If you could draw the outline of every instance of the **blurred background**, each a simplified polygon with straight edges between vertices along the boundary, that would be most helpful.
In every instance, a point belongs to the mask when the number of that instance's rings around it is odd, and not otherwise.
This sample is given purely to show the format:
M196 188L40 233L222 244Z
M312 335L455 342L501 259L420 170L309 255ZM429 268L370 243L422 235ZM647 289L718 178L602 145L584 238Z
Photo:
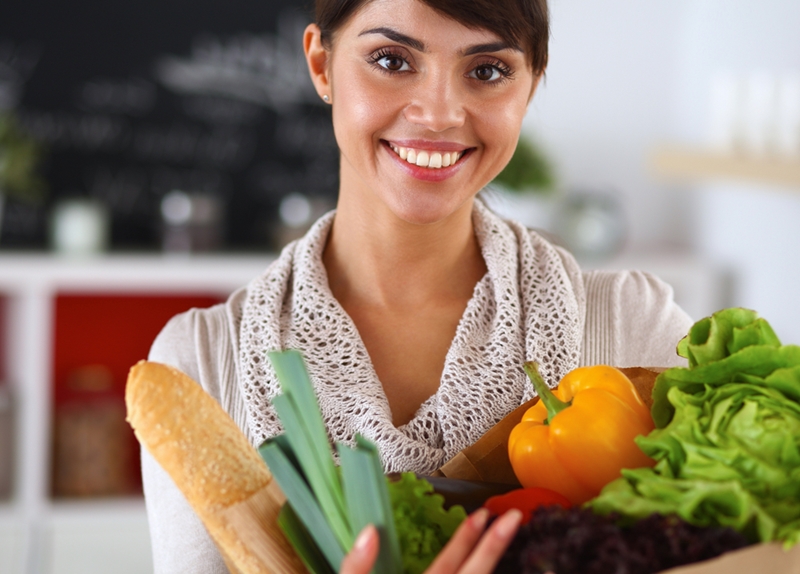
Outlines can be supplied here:
M10 0L0 11L0 573L150 573L149 539L141 494L137 445L124 420L123 391L128 366L147 355L150 342L169 317L188 308L214 304L261 272L279 249L335 204L337 155L327 109L314 94L304 68L299 37L309 13L290 0L99 1ZM768 319L785 343L800 343L800 224L800 0L607 0L603 2L552 0L551 64L526 117L522 142L511 165L483 195L494 209L547 233L571 249L586 268L636 268L654 272L673 286L677 300L695 320L733 304L751 307Z

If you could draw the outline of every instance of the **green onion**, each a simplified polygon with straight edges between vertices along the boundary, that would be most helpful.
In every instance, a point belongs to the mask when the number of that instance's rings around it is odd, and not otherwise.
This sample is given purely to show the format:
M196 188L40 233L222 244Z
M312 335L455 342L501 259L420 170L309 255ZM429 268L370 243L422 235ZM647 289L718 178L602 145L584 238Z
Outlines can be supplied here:
M304 478L291 463L289 459L275 442L267 441L259 448L259 452L298 516L307 527L319 550L326 558L329 564L337 570L345 554L344 549L335 535L316 499L309 488ZM307 555L298 550L298 553L305 563Z
M357 436L355 449L338 443L337 447L342 464L341 478L335 465L327 432L318 403L301 354L297 351L290 351L272 352L268 355L280 382L283 393L272 400L275 410L285 430L284 435L267 441L258 449L287 498L288 504L282 512L279 522L287 537L309 570L315 574L326 574L338 570L344 556L352 547L355 537L367 524L373 524L380 534L380 549L375 571L384 574L399 574L402 570L402 558L387 486L377 447L362 436Z
M382 468L377 448L361 436L357 436L355 450L341 444L337 445L341 463L344 490L351 526L354 532L359 532L370 523L379 531L380 541L379 553L375 566L375 572L390 574L402 572L402 559L385 477Z
M294 547L309 572L317 574L335 574L334 570L316 544L314 539L295 512L290 504L285 504L280 511L278 518L278 523L292 546Z
M290 350L281 353L273 352L268 354L284 392L273 399L273 404L286 432L286 437L336 537L343 548L350 549L355 538L348 524L340 481L332 455L327 433L316 397L301 354L297 351Z

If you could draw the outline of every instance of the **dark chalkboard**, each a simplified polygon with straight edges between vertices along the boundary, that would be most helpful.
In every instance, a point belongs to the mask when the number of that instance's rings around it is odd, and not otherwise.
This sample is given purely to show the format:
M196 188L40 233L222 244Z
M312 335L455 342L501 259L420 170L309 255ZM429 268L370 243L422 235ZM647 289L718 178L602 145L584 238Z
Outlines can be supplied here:
M112 215L112 247L116 249L152 249L160 247L160 200L171 190L207 193L221 200L225 214L225 248L240 250L272 248L279 200L294 191L333 204L337 187L338 156L330 122L330 112L313 91L302 55L302 30L310 20L310 7L288 0L70 0L5 0L0 7L0 110L13 110L24 130L48 147L44 172L50 188L46 206L36 209L8 201L1 246L45 246L47 210L59 200L74 195L102 200Z

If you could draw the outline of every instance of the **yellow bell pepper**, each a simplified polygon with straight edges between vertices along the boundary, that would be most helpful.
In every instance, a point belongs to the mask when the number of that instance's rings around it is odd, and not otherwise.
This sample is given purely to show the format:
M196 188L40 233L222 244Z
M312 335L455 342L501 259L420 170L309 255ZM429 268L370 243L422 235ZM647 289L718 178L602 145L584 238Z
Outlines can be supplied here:
M524 367L536 390L540 400L524 413L522 420L510 433L508 448L512 467L522 486L548 488L566 496L573 504L580 504L596 496L604 486L621 475L621 469L655 465L654 461L645 455L634 442L634 437L647 434L655 427L651 415L628 378L618 369L603 365L575 369L564 377L555 391L550 390L540 376L535 362L529 362Z

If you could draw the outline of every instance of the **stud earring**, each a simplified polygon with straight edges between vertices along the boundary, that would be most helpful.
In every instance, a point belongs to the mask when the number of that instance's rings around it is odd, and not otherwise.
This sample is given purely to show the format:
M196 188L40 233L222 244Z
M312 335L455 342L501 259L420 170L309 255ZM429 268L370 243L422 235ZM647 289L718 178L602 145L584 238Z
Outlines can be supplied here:
M330 97L326 94L322 96L322 99L327 103L331 102L330 101Z

